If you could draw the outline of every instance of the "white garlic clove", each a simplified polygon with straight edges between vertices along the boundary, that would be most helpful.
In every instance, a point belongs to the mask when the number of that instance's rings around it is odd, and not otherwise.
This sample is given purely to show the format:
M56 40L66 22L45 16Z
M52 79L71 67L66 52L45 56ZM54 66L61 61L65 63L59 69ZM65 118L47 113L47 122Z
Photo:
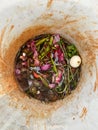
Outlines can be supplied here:
M79 67L81 63L81 59L80 56L76 55L74 56L70 59L70 63L71 67L75 68Z

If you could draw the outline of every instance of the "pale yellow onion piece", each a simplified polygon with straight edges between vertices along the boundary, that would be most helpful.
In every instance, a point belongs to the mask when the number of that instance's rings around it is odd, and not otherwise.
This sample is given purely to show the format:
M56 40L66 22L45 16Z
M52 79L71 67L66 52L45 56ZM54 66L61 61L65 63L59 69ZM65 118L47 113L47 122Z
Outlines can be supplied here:
M74 56L70 59L70 63L71 67L75 68L79 67L81 63L81 59L80 56L76 55Z

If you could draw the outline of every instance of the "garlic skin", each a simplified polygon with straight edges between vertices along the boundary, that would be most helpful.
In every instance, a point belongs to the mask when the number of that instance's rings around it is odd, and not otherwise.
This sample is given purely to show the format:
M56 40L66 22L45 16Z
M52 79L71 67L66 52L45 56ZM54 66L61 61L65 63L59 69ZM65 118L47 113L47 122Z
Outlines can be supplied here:
M81 59L80 56L76 55L74 56L70 59L70 63L71 67L75 68L79 67L81 63Z

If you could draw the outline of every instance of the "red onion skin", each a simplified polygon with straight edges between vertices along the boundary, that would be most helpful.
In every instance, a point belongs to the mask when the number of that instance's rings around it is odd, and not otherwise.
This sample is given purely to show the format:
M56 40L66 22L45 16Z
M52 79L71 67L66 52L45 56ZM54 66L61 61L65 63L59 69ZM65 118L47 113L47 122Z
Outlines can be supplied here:
M54 37L53 43L55 44L56 43L60 41L60 37L59 34L55 34Z
M59 69L57 76L55 73L52 77L52 83L56 83L59 84L62 79L62 73Z
M61 49L59 47L55 52L54 54L55 58L58 58L59 63L63 62L64 60L64 55Z
M33 40L31 43L31 48L33 52L34 52L36 48L35 43Z
M34 63L35 66L39 66L40 64L39 60L37 58L36 60L35 58Z
M54 84L49 84L49 86L51 89L56 87L56 85Z
M16 74L20 74L22 72L18 69L16 69L15 72Z
M38 53L35 49L33 57L34 59L38 57Z
M44 71L48 70L49 68L50 70L51 65L50 64L46 64L42 66L41 65L41 70Z

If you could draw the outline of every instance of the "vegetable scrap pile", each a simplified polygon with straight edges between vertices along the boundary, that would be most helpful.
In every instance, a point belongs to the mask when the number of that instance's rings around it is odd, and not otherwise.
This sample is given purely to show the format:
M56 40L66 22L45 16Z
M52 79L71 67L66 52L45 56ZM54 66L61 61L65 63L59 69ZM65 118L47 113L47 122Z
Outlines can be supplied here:
M28 40L25 44L22 45L17 54L15 60L15 77L21 89L31 97L32 97L41 101L47 102L51 102L55 101L59 99L62 99L71 93L71 91L75 89L79 80L80 76L81 64L81 58L77 49L74 44L71 44L58 34L41 34L32 39Z

